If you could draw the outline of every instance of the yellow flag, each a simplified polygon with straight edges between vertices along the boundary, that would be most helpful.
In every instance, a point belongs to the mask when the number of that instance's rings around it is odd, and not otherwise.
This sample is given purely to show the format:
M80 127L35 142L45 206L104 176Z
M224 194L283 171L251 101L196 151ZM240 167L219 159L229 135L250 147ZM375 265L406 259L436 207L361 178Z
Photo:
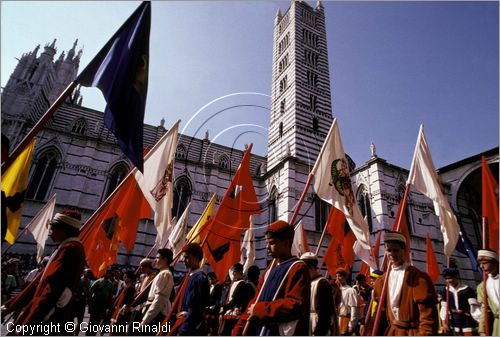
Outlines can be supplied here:
M186 237L186 242L191 242L200 243L200 239L199 235L201 230L206 223L207 223L209 219L213 217L214 211L214 207L216 194L214 193L207 206L201 216L197 222L191 229L188 233Z
M32 154L35 144L35 139L30 143L26 148L15 160L10 167L6 171L2 173L1 184L2 194L6 194L2 198L3 207L6 209L7 221L7 227L5 236L5 240L12 245L15 241L20 222L22 211L22 205L28 182L29 171L32 163Z

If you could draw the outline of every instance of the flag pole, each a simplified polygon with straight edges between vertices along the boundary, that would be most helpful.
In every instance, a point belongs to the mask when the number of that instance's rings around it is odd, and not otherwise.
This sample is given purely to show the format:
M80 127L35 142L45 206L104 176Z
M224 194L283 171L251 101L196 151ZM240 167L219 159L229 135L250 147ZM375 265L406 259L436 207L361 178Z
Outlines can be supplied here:
M319 242L317 247L315 255L318 256L320 249L324 240L324 238L325 236L328 223L326 223L324 228Z
M313 176L313 175L314 174L310 173L307 180L303 191L298 202L297 203L294 209L294 211L291 218L289 222L290 225L296 227L293 225L298 215L298 213L303 202L305 198L308 188L311 183Z
M486 283L487 283L487 275L485 271L483 269L483 303L484 307L483 311L484 319L484 327L485 335L490 335L488 311L489 311L488 304L488 299ZM483 249L487 249L487 219L483 215L482 220L482 227L483 233L482 237L483 245Z
M384 306L384 302L386 298L387 288L388 286L389 274L392 264L393 263L389 262L382 289L375 317L375 319L372 331L372 335L375 336L377 335L380 324L382 308ZM408 200L410 189L410 184L407 184L405 190L403 198L403 202L402 202L400 207L406 207ZM396 223L396 231L400 231L402 216L403 212L399 212L399 216ZM387 252L385 252L384 255L382 267L383 268L385 263L387 260Z
M64 90L60 95L42 116L38 121L11 153L10 153L2 164L1 167L2 172L4 172L12 165L14 161L22 152L26 147L44 126L48 121L55 113L63 103L69 94L70 94L77 84L75 81L72 81Z

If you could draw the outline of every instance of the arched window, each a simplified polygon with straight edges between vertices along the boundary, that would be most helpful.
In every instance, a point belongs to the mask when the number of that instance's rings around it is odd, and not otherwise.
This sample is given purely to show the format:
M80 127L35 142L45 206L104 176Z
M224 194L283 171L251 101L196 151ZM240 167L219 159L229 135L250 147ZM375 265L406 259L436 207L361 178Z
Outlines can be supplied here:
M283 135L283 122L280 122L279 127L279 137L281 138Z
M56 149L48 149L40 154L34 162L34 170L26 194L26 198L42 201L46 198L50 187L54 179L57 167L61 160L59 153Z
M220 167L225 169L229 169L229 160L227 156L225 155L221 155L219 158L219 165Z
M277 190L276 187L273 187L270 194L268 204L268 223L271 223L277 220L278 216L278 208L277 210L278 197L279 195Z
M125 177L129 169L127 165L124 163L119 163L112 168L109 174L109 176L105 195L104 196L103 201L109 196L122 181Z
M176 156L177 158L181 159L185 159L186 157L186 150L184 145L182 144L181 144L177 147Z
M280 112L282 115L285 111L285 106L286 102L284 98L280 103Z
M316 231L323 231L324 228L327 222L329 213L330 211L331 205L324 201L316 195L314 196L315 210L315 227Z
M359 189L357 201L361 212L363 217L366 218L368 225L370 233L374 230L373 229L372 217L370 199L367 191L364 185L361 185Z
M192 186L190 181L187 176L181 176L175 181L173 194L174 200L173 199L172 217L176 217L177 219L181 216L188 204L191 198L192 192Z
M81 118L78 118L74 123L72 127L72 132L84 135L86 131L86 123L85 119Z

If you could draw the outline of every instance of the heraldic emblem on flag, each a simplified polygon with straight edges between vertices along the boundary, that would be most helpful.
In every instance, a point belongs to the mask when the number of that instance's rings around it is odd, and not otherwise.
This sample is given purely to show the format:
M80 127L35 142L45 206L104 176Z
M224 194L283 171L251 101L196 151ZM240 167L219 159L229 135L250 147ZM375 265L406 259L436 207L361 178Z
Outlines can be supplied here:
M171 183L173 178L173 162L171 161L167 166L165 170L165 172L162 178L163 179L160 179L156 185L150 192L154 199L158 202L165 196L168 191L168 183Z
M337 191L341 196L345 197L346 206L352 215L353 210L353 206L355 201L354 195L352 189L348 163L345 158L340 158L332 161L331 166L331 180L329 184L330 186L334 186ZM338 165L340 161L340 169Z

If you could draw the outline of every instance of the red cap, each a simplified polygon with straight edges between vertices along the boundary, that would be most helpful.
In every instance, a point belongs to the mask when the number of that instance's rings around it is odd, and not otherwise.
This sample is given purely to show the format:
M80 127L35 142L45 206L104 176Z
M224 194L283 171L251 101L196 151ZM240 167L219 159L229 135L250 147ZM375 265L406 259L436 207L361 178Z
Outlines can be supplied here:
M272 232L279 233L291 228L291 226L285 221L281 220L277 220L269 225L267 230L268 232Z

